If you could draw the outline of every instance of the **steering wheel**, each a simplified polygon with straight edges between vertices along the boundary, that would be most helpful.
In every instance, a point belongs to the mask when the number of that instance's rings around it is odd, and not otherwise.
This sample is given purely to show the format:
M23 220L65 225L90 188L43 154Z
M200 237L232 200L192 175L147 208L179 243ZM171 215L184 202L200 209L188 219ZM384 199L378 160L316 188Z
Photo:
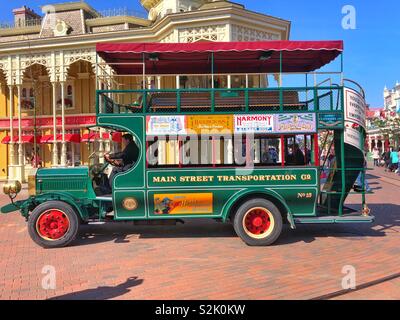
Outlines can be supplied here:
M93 179L97 179L101 178L101 176L105 169L108 167L109 163L107 162L103 164L95 164L91 166L90 165L89 172L90 174Z
M122 159L108 159L105 157L104 156L104 160L109 164L116 167L120 167L123 166L123 162Z

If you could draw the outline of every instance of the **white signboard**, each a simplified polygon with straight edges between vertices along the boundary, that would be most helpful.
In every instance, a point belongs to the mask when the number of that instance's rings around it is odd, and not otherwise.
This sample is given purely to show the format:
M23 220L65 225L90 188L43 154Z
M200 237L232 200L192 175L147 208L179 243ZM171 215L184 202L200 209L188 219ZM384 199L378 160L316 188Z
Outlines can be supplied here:
M345 121L350 121L358 124L364 128L366 127L366 105L365 100L359 93L354 90L345 87L344 92Z
M353 146L357 148L362 151L361 147L362 141L362 136L359 130L352 128L351 123L346 123L345 129L344 142Z
M147 116L146 121L146 135L182 135L186 134L185 116Z
M274 130L274 115L258 114L252 115L234 115L234 130L235 134L248 133L272 133Z

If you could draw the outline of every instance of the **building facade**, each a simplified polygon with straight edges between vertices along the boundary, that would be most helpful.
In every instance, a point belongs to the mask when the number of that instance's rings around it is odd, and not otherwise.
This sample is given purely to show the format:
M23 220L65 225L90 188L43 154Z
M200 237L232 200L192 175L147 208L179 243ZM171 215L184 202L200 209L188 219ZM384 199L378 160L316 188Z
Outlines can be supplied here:
M104 153L118 147L118 141L105 132L100 132L99 137L93 140L87 128L95 124L95 89L100 88L117 88L152 86L160 88L177 88L183 81L171 76L147 78L146 84L134 77L121 79L117 81L107 81L108 77L96 77L96 73L112 74L111 66L98 67L95 46L101 42L175 42L288 40L291 23L285 20L246 10L244 6L226 1L186 0L140 0L146 11L145 15L117 9L101 13L83 1L43 6L41 15L26 7L13 10L14 22L7 25L0 25L0 141L0 179L16 179L24 181L30 169L40 160L44 167L87 164L90 156L101 158ZM243 81L254 87L267 85L265 77L253 75L245 79L228 75L220 78L221 86L231 87L243 85ZM208 82L200 77L190 78L183 84L189 86L206 86Z
M400 146L400 83L396 83L393 89L389 89L385 87L383 94L384 102L384 107L380 109L371 109L367 114L368 138L368 143L370 151L376 146L382 151L386 150L389 146L398 149Z

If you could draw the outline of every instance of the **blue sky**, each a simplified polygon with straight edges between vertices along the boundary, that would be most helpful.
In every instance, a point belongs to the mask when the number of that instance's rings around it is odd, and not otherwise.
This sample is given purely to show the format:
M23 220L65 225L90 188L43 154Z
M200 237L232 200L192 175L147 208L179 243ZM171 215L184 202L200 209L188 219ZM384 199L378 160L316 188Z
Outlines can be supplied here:
M330 40L343 39L345 43L345 76L359 82L366 90L368 102L374 107L381 107L383 103L383 89L386 84L391 89L400 78L400 26L400 0L383 0L379 2L363 0L331 0L327 1L315 0L300 1L296 0L235 0L245 5L247 9L278 17L292 21L291 40ZM63 2L63 0L54 1L50 0L15 0L9 1L1 0L0 7L0 21L12 21L13 17L11 12L13 8L20 7L24 4L38 11L40 5ZM98 10L109 9L115 7L124 7L144 11L138 0L120 0L112 2L103 0L88 0L86 1ZM343 5L353 5L356 10L356 30L343 30L342 25L342 9Z

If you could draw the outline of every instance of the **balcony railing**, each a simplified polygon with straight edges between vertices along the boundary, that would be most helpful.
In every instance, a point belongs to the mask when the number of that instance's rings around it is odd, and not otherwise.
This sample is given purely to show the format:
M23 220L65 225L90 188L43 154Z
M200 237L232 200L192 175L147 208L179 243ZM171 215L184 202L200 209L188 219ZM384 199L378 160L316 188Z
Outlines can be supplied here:
M122 8L116 8L99 11L100 18L101 17L109 17L128 16L138 17L140 18L147 19L147 13L142 11L131 9L124 7Z
M184 113L264 113L339 112L343 111L343 87L315 87L285 88L259 88L205 89L158 89L136 90L97 90L97 114L146 113L169 114Z
M0 22L0 29L6 29L23 28L36 26L40 26L42 22L42 19L28 19L28 20L16 22Z

